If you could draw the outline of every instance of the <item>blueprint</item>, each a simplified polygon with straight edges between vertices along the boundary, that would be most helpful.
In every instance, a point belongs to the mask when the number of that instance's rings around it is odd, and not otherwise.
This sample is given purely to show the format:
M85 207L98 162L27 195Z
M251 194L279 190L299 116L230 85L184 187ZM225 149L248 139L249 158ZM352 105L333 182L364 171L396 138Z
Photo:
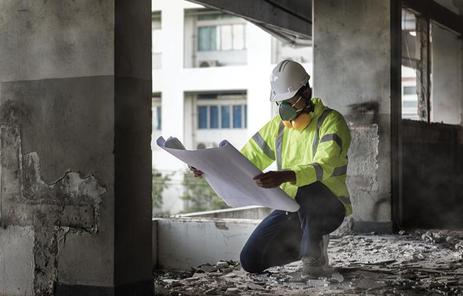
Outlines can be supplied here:
M262 172L245 158L235 147L225 140L221 142L217 148L202 149L196 150L186 150L181 142L176 138L170 137L167 141L161 136L156 141L159 146L166 151L187 164L196 168L204 172L203 176L213 189L229 206L234 207L249 206L254 205L293 212L297 211L300 208L296 201L292 199L283 191L279 188L260 188L252 178Z

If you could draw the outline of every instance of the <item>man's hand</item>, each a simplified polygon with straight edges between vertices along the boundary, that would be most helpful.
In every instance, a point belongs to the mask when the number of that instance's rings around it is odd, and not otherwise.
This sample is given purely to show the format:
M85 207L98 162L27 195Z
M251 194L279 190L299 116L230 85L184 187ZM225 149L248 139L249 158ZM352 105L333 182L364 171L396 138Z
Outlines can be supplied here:
M189 166L189 168L193 173L195 177L202 177L202 176L204 173L200 170L196 169L195 167Z
M288 182L292 182L296 181L296 176L294 172L292 171L271 171L257 175L252 179L255 180L257 186L265 188L272 188L280 186L283 183Z

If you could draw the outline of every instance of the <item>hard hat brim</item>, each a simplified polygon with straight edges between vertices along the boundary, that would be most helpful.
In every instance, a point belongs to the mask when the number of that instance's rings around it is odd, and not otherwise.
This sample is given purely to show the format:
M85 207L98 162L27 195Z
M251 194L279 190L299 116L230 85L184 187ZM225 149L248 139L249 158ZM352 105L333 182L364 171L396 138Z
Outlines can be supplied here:
M290 99L295 96L298 91L299 90L296 90L294 91L281 94L277 94L273 96L272 95L271 93L270 97L270 101L273 102L278 102Z

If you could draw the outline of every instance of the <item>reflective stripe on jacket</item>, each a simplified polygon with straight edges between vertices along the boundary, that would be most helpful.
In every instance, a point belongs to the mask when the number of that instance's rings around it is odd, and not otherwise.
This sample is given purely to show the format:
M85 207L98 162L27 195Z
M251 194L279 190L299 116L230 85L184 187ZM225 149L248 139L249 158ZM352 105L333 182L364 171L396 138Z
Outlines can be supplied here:
M336 195L346 208L346 215L351 215L352 209L346 184L346 176L348 160L347 155L351 140L350 131L343 117L339 112L325 107L320 99L313 97L314 108L310 124L302 131L285 128L279 116L276 116L262 127L245 145L241 150L242 154L262 171L275 161L279 170L291 170L295 172L297 180L293 183L287 182L280 186L290 197L294 198L298 187L303 186L319 181L325 185Z

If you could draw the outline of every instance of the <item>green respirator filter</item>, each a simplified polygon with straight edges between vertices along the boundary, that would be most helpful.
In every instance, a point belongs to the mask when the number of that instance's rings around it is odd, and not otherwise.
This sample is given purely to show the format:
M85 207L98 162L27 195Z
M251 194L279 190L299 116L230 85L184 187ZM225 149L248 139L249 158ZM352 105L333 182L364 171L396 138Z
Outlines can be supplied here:
M282 120L288 121L292 120L297 117L297 110L293 107L287 102L282 102L279 106L279 114Z

